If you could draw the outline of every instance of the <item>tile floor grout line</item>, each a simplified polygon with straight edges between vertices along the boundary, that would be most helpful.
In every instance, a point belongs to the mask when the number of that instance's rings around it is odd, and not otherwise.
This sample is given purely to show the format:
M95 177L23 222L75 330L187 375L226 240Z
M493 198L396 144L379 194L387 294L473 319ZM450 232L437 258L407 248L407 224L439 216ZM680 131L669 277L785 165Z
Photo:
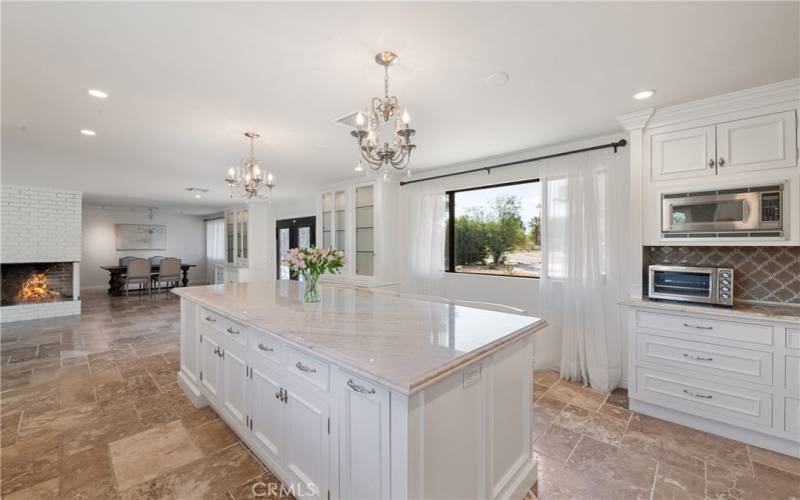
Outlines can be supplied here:
M656 483L658 479L658 477L660 462L657 461L656 464L654 475L651 486L650 493L650 500L653 500L654 498Z

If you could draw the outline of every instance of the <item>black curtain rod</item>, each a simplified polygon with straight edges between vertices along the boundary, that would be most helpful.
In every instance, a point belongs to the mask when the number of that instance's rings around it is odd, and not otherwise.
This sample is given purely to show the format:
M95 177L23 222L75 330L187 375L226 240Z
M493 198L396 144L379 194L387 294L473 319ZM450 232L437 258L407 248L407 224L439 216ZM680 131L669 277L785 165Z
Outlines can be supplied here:
M224 214L223 216L220 216L209 218L204 219L204 222L212 221L217 220L225 219L225 218Z
M562 152L521 160L483 167L457 172L450 173L424 178L400 182L400 186L421 182L461 175L483 171L487 171L487 174L491 174L491 170L499 168L517 165L525 163L548 159L602 149L613 148L615 154L619 148L624 147L628 144L624 138L618 141L609 143L585 148Z

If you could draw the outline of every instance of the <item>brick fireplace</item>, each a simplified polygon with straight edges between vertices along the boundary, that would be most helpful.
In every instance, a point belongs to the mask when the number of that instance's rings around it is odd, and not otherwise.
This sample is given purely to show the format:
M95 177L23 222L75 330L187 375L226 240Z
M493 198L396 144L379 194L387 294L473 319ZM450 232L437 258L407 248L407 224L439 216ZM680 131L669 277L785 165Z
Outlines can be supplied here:
M2 246L0 253L0 322L8 322L80 314L81 307L80 296L81 226L82 196L80 192L22 186L2 185L0 201L2 208Z

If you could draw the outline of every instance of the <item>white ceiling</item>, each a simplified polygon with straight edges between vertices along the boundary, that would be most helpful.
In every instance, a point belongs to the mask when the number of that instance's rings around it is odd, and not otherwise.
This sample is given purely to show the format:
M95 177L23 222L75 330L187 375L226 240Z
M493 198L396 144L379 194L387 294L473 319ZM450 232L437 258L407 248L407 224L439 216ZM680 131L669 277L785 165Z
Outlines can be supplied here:
M223 179L226 169L248 151L242 131L255 130L263 135L255 155L276 174L276 202L308 195L311 189L354 176L356 149L348 130L332 121L382 93L382 74L372 57L380 49L394 50L402 59L392 70L391 90L411 112L418 146L413 164L417 170L620 130L615 116L645 107L672 104L796 77L800 74L800 3L381 3L2 3L2 181L83 190L90 202L113 205L130 204L203 208L231 203ZM508 72L512 80L503 87L485 87L483 78L496 71ZM632 92L645 88L658 89L651 101L633 101ZM212 189L202 200L183 190L188 185ZM87 88L101 88L111 95L106 101L88 97ZM97 130L96 138L79 135L82 127Z

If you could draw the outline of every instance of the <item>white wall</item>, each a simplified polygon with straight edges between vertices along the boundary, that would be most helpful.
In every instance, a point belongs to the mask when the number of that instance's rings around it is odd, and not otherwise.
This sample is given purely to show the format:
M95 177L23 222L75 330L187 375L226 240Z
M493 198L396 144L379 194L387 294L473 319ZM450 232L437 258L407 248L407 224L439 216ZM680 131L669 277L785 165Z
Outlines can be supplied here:
M134 208L83 206L83 223L81 277L81 288L100 287L108 286L109 274L99 266L117 264L119 258L129 255L146 258L157 255L180 258L184 263L197 264L189 273L190 283L197 284L206 283L205 254L205 227L202 216L184 215L155 212L153 219L149 219L145 208ZM116 223L151 224L167 225L166 249L153 251L137 250L116 251Z

